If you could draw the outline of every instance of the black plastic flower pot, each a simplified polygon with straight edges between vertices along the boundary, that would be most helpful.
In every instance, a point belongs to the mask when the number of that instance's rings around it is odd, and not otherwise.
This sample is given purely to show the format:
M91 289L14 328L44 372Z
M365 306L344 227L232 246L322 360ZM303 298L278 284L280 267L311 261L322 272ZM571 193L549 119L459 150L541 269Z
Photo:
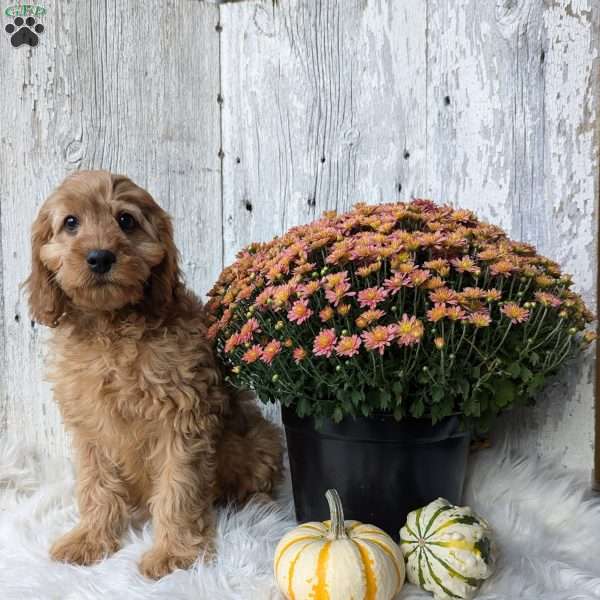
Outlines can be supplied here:
M439 497L443 497L456 504L460 504L466 472L470 438L469 434L461 430L458 418L452 417L433 425L428 420L404 419L399 422L386 415L356 419L348 418L337 424L327 420L317 431L313 418L299 418L293 408L282 407L282 418L286 434L296 515L299 522L327 520L328 514L323 498L327 489L336 488L343 501L346 518L373 524L378 526L397 539L400 527L405 524L407 513Z

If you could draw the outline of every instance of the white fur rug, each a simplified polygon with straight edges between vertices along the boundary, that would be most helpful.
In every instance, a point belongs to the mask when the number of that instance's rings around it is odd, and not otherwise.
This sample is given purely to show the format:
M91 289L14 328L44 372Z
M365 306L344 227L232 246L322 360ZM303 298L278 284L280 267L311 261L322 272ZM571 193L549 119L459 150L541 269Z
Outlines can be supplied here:
M48 547L55 538L75 523L77 515L73 500L73 474L67 461L39 460L32 451L5 440L0 443L0 600L155 600L279 600L272 575L271 559L277 540L293 525L288 490L282 490L281 500L270 508L253 505L238 513L224 512L220 515L218 531L219 559L213 567L199 566L187 572L179 571L157 582L147 581L137 573L136 561L151 542L151 530L128 531L121 552L94 567L84 568L52 563L47 556ZM507 456L507 452L498 447L473 456L465 500L491 522L497 533L501 556L496 575L485 584L478 599L576 600L600 599L600 496L590 496L587 478L555 470L551 465ZM429 594L407 584L397 598L404 600L431 598Z

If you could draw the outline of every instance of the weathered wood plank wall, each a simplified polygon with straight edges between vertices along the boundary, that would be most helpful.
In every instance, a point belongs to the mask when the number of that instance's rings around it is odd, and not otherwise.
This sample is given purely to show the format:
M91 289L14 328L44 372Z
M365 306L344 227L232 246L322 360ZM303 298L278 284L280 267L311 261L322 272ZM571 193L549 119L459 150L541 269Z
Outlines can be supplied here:
M591 305L595 304L596 200L598 193L598 59L600 6L587 2L523 0L502 3L474 0L419 0L395 3L388 0L346 0L315 2L287 0L274 8L268 3L241 3L221 8L225 237L227 262L242 243L270 237L292 224L310 220L325 209L343 210L355 202L425 197L470 208L564 264ZM547 390L539 409L507 417L514 445L543 454L557 452L565 464L591 466L593 435L593 361L590 357Z
M598 176L598 132L600 9L592 0L518 0L507 2L464 0L321 0L254 1L215 5L186 0L144 3L111 0L104 4L58 2L45 19L47 36L35 50L5 48L6 59L0 62L1 188L5 343L2 411L10 429L56 453L66 448L58 416L41 379L40 332L30 326L18 284L26 277L28 261L28 226L41 199L69 169L99 167L125 172L150 189L175 217L178 239L190 283L203 294L224 263L246 242L269 238L296 223L309 221L325 209L343 210L358 200L375 202L423 196L473 209L565 265L590 303L594 305ZM550 389L538 410L507 418L514 444L539 453L559 452L564 465L592 465L592 359L586 360Z
M73 169L102 168L125 173L150 190L175 218L178 242L184 257L184 267L191 286L202 291L219 274L222 265L220 132L218 96L219 64L218 7L192 2L152 0L141 4L132 0L57 2L44 19L46 30L38 47L15 49L2 38L0 68L0 153L4 303L4 318L6 370L1 375L6 395L4 403L9 431L51 453L65 453L68 445L56 408L42 379L42 340L46 332L30 324L24 296L18 285L27 277L29 265L29 229L37 208L60 179Z

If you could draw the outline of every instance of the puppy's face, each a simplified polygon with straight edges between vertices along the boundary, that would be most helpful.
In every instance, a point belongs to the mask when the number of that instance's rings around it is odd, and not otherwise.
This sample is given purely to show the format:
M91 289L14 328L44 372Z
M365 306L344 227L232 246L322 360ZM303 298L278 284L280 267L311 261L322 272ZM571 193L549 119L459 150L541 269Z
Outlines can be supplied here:
M177 278L177 259L172 237L172 229L169 218L145 190L141 189L127 178L100 171L78 173L66 179L43 205L33 227L32 246L33 270L28 282L32 312L37 319L46 324L57 319L68 301L83 310L112 311L130 304L136 304L149 294L155 303L168 302ZM45 301L42 294L50 295Z

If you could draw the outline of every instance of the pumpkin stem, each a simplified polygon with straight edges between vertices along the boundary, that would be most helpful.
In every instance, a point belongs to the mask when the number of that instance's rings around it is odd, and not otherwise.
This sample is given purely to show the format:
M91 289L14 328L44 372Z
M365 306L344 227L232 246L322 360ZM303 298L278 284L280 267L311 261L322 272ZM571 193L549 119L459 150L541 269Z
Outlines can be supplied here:
M336 539L346 538L347 536L345 529L344 516L342 504L339 494L336 489L328 489L325 495L329 506L331 522L330 528L330 532L333 538Z

